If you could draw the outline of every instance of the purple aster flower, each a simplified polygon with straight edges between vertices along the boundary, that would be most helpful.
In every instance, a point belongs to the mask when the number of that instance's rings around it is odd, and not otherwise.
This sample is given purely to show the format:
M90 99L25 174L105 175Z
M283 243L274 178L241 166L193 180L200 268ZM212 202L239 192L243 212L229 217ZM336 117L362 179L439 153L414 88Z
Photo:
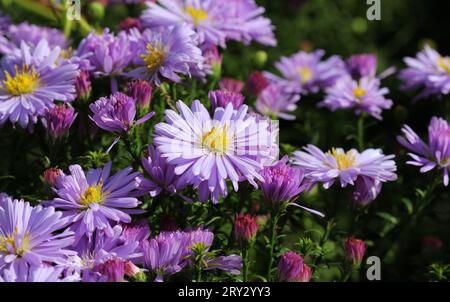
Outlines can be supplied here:
M356 203L364 206L374 201L381 191L382 186L382 182L378 179L371 177L361 176L356 179L355 184L355 190L353 193L353 198Z
M0 272L0 282L64 282L77 281L80 279L76 275L65 277L62 275L64 267L60 266L51 266L47 264L41 264L43 265L34 266L26 267L28 266L12 265L5 269Z
M276 117L287 120L295 120L295 115L289 114L286 112L294 112L297 108L297 103L300 99L300 95L285 92L279 85L272 84L263 89L256 101L255 106L258 112L267 116Z
M139 242L131 240L130 236L125 242L123 239L123 230L120 225L116 225L111 230L110 234L98 230L94 232L92 238L83 237L74 248L78 255L70 257L64 266L66 275L77 274L81 276L82 281L88 282L99 281L121 281L124 273L124 266L127 261L137 261L143 256L139 249ZM123 262L121 265L119 262Z
M229 103L231 103L234 109L238 110L240 106L244 103L244 96L240 93L238 93L226 90L216 90L214 91L210 91L208 94L209 101L211 102L213 112L217 107L221 107L225 108L228 104Z
M138 242L140 243L149 238L150 234L150 228L148 224L148 221L143 219L136 222L125 224L121 224L123 230L120 236L120 240L124 242Z
M33 47L37 46L41 40L46 40L51 49L58 47L61 49L67 48L68 44L62 31L58 29L40 26L24 22L17 25L10 25L5 34L6 38L2 37L0 40L0 53L7 55L13 53L16 49L20 49L22 41L28 45L28 46Z
M204 58L197 42L197 35L187 27L181 26L175 26L166 28L160 31L153 31L147 30L140 34L135 34L135 40L136 57L135 64L139 66L127 74L132 78L148 80L158 86L161 84L161 77L176 82L181 82L180 75L189 75L202 76Z
M172 110L166 110L165 117L166 123L160 123L155 126L155 135L154 142L162 157L167 158L167 163L175 165L175 174L180 175L178 183L179 187L190 184L199 189L199 201L206 201L210 195L213 202L217 203L220 197L228 195L226 180L231 180L233 187L237 192L239 182L246 180L256 187L255 179L262 180L258 172L262 168L261 162L270 157L272 148L272 135L269 131L267 123L257 122L255 117L247 114L248 106L242 105L238 110L234 110L230 102L225 109L221 107L216 108L213 119L199 100L195 100L190 109L181 101L177 102L178 113Z
M86 175L79 165L73 165L68 168L72 174L58 177L54 189L58 197L45 203L63 211L63 216L71 224L69 228L75 231L76 243L84 235L91 239L94 230L100 230L111 231L113 223L123 222L127 223L131 222L130 214L143 212L135 209L141 202L129 195L139 187L140 172L132 172L132 168L125 168L110 177L111 161L102 168L89 170Z
M354 80L358 81L362 78L367 77L373 78L376 74L377 64L377 56L374 54L360 54L356 55L353 55L346 60L346 68L348 72Z
M361 114L365 112L377 119L382 120L381 114L383 109L390 109L393 105L392 100L385 98L385 95L389 93L389 89L384 87L380 87L380 81L378 78L370 77L365 77L357 81L348 76L343 76L331 87L326 89L327 94L324 101L320 102L318 107L326 107L333 111L340 109L355 109L356 114Z
M397 179L395 162L393 161L394 155L384 155L381 149L367 149L360 154L356 149L352 149L346 152L341 148L333 148L329 151L325 153L313 145L309 145L302 151L298 151L294 152L292 161L294 165L298 166L304 169L306 178L314 183L318 182L322 182L325 189L327 189L339 178L341 186L345 187L349 184L353 186L359 177L368 177L380 182L393 181Z
M450 123L442 118L433 117L430 122L428 129L428 144L425 143L410 127L406 125L402 128L403 136L399 136L398 139L399 143L412 152L407 154L413 159L408 162L408 164L421 167L420 172L425 173L435 168L442 170L444 175L443 180L444 185L448 186L449 182L450 160Z
M274 34L275 27L272 25L271 20L262 16L265 11L263 7L258 6L254 0L230 0L225 2L227 2L228 8L225 12L227 23L223 25L227 30L227 39L245 42L243 43L248 44L253 40L264 45L275 46L278 44Z
M326 53L322 50L317 50L310 53L301 51L289 57L282 57L280 61L274 64L283 77L280 77L268 72L264 73L268 80L281 86L288 92L305 94L316 93L321 89L332 86L338 78L345 74L345 63L337 56L333 56L324 61L322 58Z
M21 49L17 56L4 57L1 63L3 71L0 76L0 126L8 120L14 124L18 122L22 128L29 127L37 122L38 117L43 115L47 109L54 107L54 100L69 102L75 98L75 81L79 72L76 64L72 64L64 62L57 67L54 62L61 52L58 46L51 50L46 40L41 40L36 47L32 49L24 43L21 44Z
M154 112L150 112L143 117L136 121L135 122L136 108L136 100L120 92L116 92L109 97L102 97L94 103L89 105L89 107L93 113L92 119L97 126L109 132L112 132L120 134L128 132L132 126L142 124L154 115Z
M425 49L418 53L416 58L407 57L404 60L408 67L400 72L399 78L404 82L401 88L405 90L415 90L420 89L421 91L415 99L424 98L433 95L439 96L448 94L450 91L450 56L443 57L435 50L426 44Z
M73 108L65 105L57 105L51 109L47 109L46 113L42 119L42 122L47 131L48 134L55 139L68 134L70 128L76 118L77 114Z
M55 212L54 207L44 208L41 206L32 207L29 203L22 200L14 200L6 195L1 193L0 198L0 270L14 265L15 271L25 271L28 267L41 265L43 263L61 263L65 261L66 257L73 253L66 248L74 242L73 233L67 230L59 232L65 225L66 221L62 218L62 212Z
M189 237L182 232L176 231L178 232L163 232L154 238L143 242L142 247L145 266L156 275L155 282L162 282L165 276L171 275L180 272L186 264L183 258L185 254L186 247L189 243Z
M241 93L244 87L244 83L241 81L236 79L230 78L224 78L219 81L219 86L221 90L226 90L238 93Z
M149 8L144 13L141 18L144 26L155 28L176 25L185 24L198 33L200 44L207 43L211 43L225 48L225 41L231 39L248 43L252 40L268 45L275 45L276 43L273 32L273 27L270 20L261 16L264 12L264 8L258 7L254 0L234 1L209 0L203 1L181 0L159 0L158 4L154 3L148 3Z
M282 159L269 166L263 168L261 172L263 179L261 186L262 195L266 202L276 204L287 204L294 205L315 214L323 217L324 215L319 212L294 203L295 200L299 197L300 193L308 189L312 185L304 179L304 171L301 169L296 167L292 167L287 164L288 160L288 156L284 156Z
M140 185L140 191L147 193L152 197L154 197L165 191L171 194L176 194L176 187L179 177L175 173L175 167L167 162L166 158L161 156L161 153L151 145L148 148L148 157L142 158L142 165L147 173L149 178L143 178Z
M80 42L76 54L77 56L82 57L86 56L90 64L93 68L92 72L94 76L98 77L105 76L111 76L113 80L112 83L112 88L114 92L117 91L117 84L114 78L124 74L123 70L130 64L135 55L135 54L132 50L131 44L127 35L125 32L121 32L117 35L110 33L109 29L105 29L101 35L91 33Z

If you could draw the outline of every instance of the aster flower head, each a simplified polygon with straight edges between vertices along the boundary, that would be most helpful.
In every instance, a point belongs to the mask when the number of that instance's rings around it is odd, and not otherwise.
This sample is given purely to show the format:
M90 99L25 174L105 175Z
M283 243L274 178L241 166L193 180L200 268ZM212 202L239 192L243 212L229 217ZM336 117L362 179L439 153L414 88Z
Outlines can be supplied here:
M322 59L325 54L324 50L317 50L310 53L301 51L289 57L283 57L275 65L278 70L281 74L281 77L268 72L263 73L270 82L281 86L288 92L305 94L316 93L321 89L329 87L333 85L337 79L346 73L344 62L337 56L333 56L325 60Z
M32 48L24 43L21 44L20 51L14 55L6 56L2 59L1 64L3 71L0 75L0 125L4 123L8 120L13 124L19 123L22 128L30 127L37 122L38 118L44 114L46 110L54 107L54 101L59 100L65 102L71 102L75 97L75 81L79 72L77 65L66 62L56 65L55 61L59 56L61 49L58 47L51 49L46 40L41 40L38 45Z
M346 67L348 72L354 80L358 80L362 78L367 77L373 78L376 74L377 64L377 56L374 54L368 53L370 54L361 54L353 55L346 60Z
M287 120L295 120L295 115L290 114L286 112L294 112L297 108L297 103L300 99L300 95L285 92L281 87L274 84L271 84L261 91L256 101L255 106L258 112L265 115L269 116L276 117Z
M44 208L41 206L32 207L29 203L22 200L16 200L3 194L0 197L0 270L6 267L14 266L14 270L25 270L31 266L37 266L43 263L63 263L67 257L73 253L67 249L74 241L73 233L67 230L60 232L65 225L61 212L56 212L53 207Z
M142 212L135 209L141 202L135 198L130 196L139 186L139 172L133 172L131 168L124 169L111 176L111 161L102 168L89 170L86 174L79 165L73 165L69 167L70 174L57 178L56 184L54 189L57 197L45 203L63 211L63 216L71 224L69 228L75 232L75 236L77 241L85 235L90 239L96 230L103 230L110 232L114 223L123 222L127 223L131 222L131 218L129 214Z
M122 232L120 236L120 240L124 242L139 242L139 243L145 240L147 240L150 235L150 229L147 221L145 220L139 220L139 221L126 224L122 224Z
M446 187L449 183L450 161L450 123L443 118L433 117L430 122L428 129L428 143L425 143L410 127L406 125L402 128L403 136L399 136L398 139L399 143L411 152L407 154L411 157L411 160L407 162L408 164L420 167L420 173L426 173L436 168L443 172L443 182Z
M50 48L55 48L66 49L68 45L63 32L59 29L40 26L24 22L17 25L13 24L8 27L5 33L6 40L4 37L0 38L0 53L8 55L21 47L21 43L24 43L31 47L37 46L41 40L46 40Z
M305 171L305 177L314 183L319 182L323 183L324 188L329 188L338 178L342 187L346 187L349 184L353 186L359 177L367 177L382 182L393 181L397 179L395 162L393 161L394 155L384 155L380 149L367 149L360 153L355 149L345 151L341 148L333 148L329 151L325 153L318 148L312 145L308 145L303 151L297 151L293 153L292 163Z
M300 276L302 272L304 263L303 257L294 252L290 251L283 254L278 264L278 273L280 281L284 281L291 282L299 281Z
M109 132L119 133L119 134L128 132L132 126L140 124L151 118L155 112L151 112L135 122L136 108L136 100L120 92L116 92L109 97L102 97L94 103L89 105L89 107L93 113L92 119L97 126Z
M450 94L450 57L441 55L427 44L424 49L418 53L415 58L408 57L404 59L407 67L399 73L399 78L404 82L401 88L404 90L420 90L420 92L415 99L424 98L433 95L439 96Z
M241 93L244 87L244 82L241 81L233 78L229 78L225 77L220 80L219 83L218 83L221 90L225 90L237 93Z
M47 131L50 136L56 139L68 134L70 128L74 121L77 116L74 109L65 105L57 105L51 109L47 109L47 110L43 117L42 122Z
M0 271L0 282L68 282L79 281L79 277L75 275L64 277L63 274L64 266L53 266L46 264L39 265L27 266L13 265Z
M183 258L185 254L186 247L189 243L189 237L182 232L176 231L178 232L163 232L154 238L143 242L142 248L145 266L156 275L155 281L162 282L165 276L174 274L182 270L186 264Z
M105 29L103 33L99 35L95 33L91 33L80 42L76 54L77 56L82 57L86 56L93 70L90 71L97 77L106 76L119 76L123 75L123 71L131 62L135 55L132 50L131 44L127 35L125 32L121 32L117 35L110 33L109 29Z
M134 240L130 237L127 237L127 240L123 240L124 233L122 225L116 225L108 232L98 230L93 233L91 238L83 237L72 249L78 253L68 258L67 262L63 265L66 275L78 274L82 281L88 282L101 281L122 281L123 277L125 265L126 261L140 261L142 254L139 248L140 242Z
M210 91L208 94L209 101L211 102L213 112L217 107L221 107L225 108L230 102L232 104L234 109L238 110L240 106L244 103L244 96L240 93L234 92L227 90L213 90L215 91Z
M364 77L357 81L353 80L351 77L343 76L331 87L326 89L326 95L325 100L319 103L319 107L326 107L333 111L340 109L354 109L356 114L367 113L379 120L382 119L381 114L383 109L390 109L393 105L392 100L385 98L385 95L389 93L389 89L384 87L380 87L380 81L378 78L370 77Z
M226 108L219 107L215 109L212 119L206 108L196 99L190 109L181 101L177 102L178 113L172 110L166 110L165 117L166 122L156 124L154 142L162 157L167 158L167 162L175 166L175 174L179 175L178 188L189 184L199 189L199 201L206 201L210 195L213 202L218 202L219 198L228 194L226 180L230 180L237 191L239 182L246 180L256 187L256 179L263 180L258 172L261 168L261 162L270 157L272 142L272 135L269 131L267 121L257 121L255 117L247 114L248 107L244 104L236 111L230 102Z
M153 31L147 30L140 34L136 34L136 58L135 62L138 66L135 70L130 71L128 75L133 78L146 80L159 86L164 78L174 82L181 82L181 75L191 76L191 74L202 77L204 59L201 51L198 46L197 35L187 27L180 25L162 29L159 31Z
M366 248L364 241L353 237L350 237L346 239L345 244L345 255L346 259L354 265L360 265L364 256Z

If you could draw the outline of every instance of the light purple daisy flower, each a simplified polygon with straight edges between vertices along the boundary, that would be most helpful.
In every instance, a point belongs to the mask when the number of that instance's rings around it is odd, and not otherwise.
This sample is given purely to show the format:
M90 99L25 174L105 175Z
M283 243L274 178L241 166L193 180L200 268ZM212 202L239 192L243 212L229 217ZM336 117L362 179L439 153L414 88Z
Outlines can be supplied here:
M341 58L337 56L333 56L325 60L321 60L326 53L322 50L317 50L310 53L301 51L289 57L283 57L275 65L282 77L266 72L264 74L268 80L284 88L287 92L304 94L315 93L322 89L332 86L338 78L345 74L345 65Z
M22 128L29 127L37 122L38 117L42 116L46 110L52 108L55 100L70 102L76 97L75 82L79 72L77 65L66 62L56 65L55 61L60 54L60 48L56 47L51 50L46 40L41 40L36 47L31 48L24 43L21 44L20 52L15 55L7 56L2 59L1 64L3 71L0 76L0 126L8 120L13 124L19 123Z
M206 201L210 195L213 202L217 203L221 196L226 196L228 192L225 180L231 180L233 187L237 192L239 182L246 180L257 188L256 179L262 180L258 172L262 167L261 162L270 157L272 142L272 135L269 131L267 123L263 121L257 122L255 117L247 114L248 107L244 104L236 111L230 102L226 108L217 107L212 118L204 106L199 100L195 100L190 109L181 101L177 102L178 113L172 110L165 110L165 123L160 123L155 126L155 135L154 142L162 157L167 158L167 162L175 166L175 174L180 175L178 186L181 187L190 184L199 189L199 201Z
M363 54L353 55L345 61L347 71L354 80L358 80L365 77L371 77L371 78L375 77L377 68L377 56L374 54L368 53L370 54Z
M76 274L81 275L81 280L85 282L102 281L123 281L117 279L124 279L117 277L113 278L114 272L119 273L116 271L111 271L109 265L104 266L111 260L113 261L112 265L116 264L120 267L120 260L122 265L122 277L124 274L124 267L125 261L135 261L143 256L139 249L139 242L131 239L123 240L123 229L120 225L116 225L111 230L111 234L107 234L102 231L95 231L90 241L86 236L73 248L77 253L77 255L70 257L65 265L65 274L69 275Z
M110 132L121 134L128 132L134 125L138 125L147 121L154 115L154 112L150 112L135 122L136 108L136 100L120 92L116 92L109 97L102 97L94 103L89 105L89 107L93 113L92 119L98 127Z
M130 41L126 32L119 32L116 36L106 28L102 34L91 33L81 41L76 52L76 56L81 57L87 57L92 68L91 72L97 77L107 76L111 76L112 80L111 84L113 92L117 92L117 86L116 77L124 75L124 70L132 61L135 56Z
M356 149L352 149L346 152L341 148L333 148L329 151L325 153L318 148L312 145L308 145L303 151L297 151L293 153L292 163L304 169L306 178L314 183L321 182L326 190L339 178L341 187L345 187L349 184L354 186L359 177L367 177L382 182L393 181L397 179L395 162L393 161L394 155L384 155L380 149L367 149L360 154Z
M232 104L234 109L238 111L239 108L244 102L245 97L240 93L235 92L227 90L216 90L208 92L208 96L209 100L211 104L213 112L217 107L221 107L225 108L230 102Z
M389 89L384 87L380 87L380 79L373 77L364 77L357 81L352 79L350 76L343 76L331 87L326 89L326 97L322 102L317 105L320 107L325 107L333 111L340 109L354 109L356 114L361 114L365 112L377 119L382 120L381 114L383 109L390 109L393 105L392 100L385 98L385 95L389 93Z
M110 177L111 165L111 161L102 168L89 170L86 175L79 165L73 165L69 167L70 175L61 176L57 178L54 190L58 196L55 199L45 202L49 205L53 206L58 209L62 210L64 218L71 224L69 228L75 232L76 243L85 235L89 238L91 238L95 230L103 230L106 232L111 232L113 223L123 222L127 223L131 222L131 218L129 214L138 213L142 213L142 211L135 209L141 202L135 198L130 196L139 186L140 173L132 171L130 167L122 170L111 176Z
M400 72L399 78L404 82L401 88L405 90L415 90L420 89L421 91L415 99L424 98L433 95L441 96L450 93L450 57L446 56L442 56L435 50L428 45L426 45L424 49L417 54L416 58L406 57L404 60L408 67Z
M24 271L31 266L38 266L45 262L48 263L63 263L68 256L74 254L66 248L74 242L73 232L67 230L60 232L65 225L66 221L62 218L62 212L56 212L53 207L44 208L41 206L32 207L29 203L22 200L14 200L3 193L0 198L0 271L13 265L15 271Z
M17 25L10 25L5 34L5 36L0 37L0 53L8 55L15 51L16 49L20 49L22 41L28 45L28 46L33 47L37 46L41 40L46 40L50 48L58 47L61 49L67 49L68 44L62 31L58 29L35 25L24 22Z
M259 95L255 104L256 110L260 113L272 117L276 117L287 120L295 120L295 115L290 114L286 112L294 112L297 108L297 103L300 99L300 95L285 92L279 85L271 84L261 91Z
M446 187L449 183L450 161L450 123L442 118L433 117L430 122L428 129L428 144L423 141L410 127L406 125L402 128L403 136L399 136L398 139L399 143L412 152L407 154L413 159L408 162L408 164L421 167L420 172L425 173L435 168L443 171L443 182Z
M203 64L204 60L202 52L198 46L197 37L195 32L184 26L179 25L166 28L160 31L153 31L147 30L140 34L135 33L135 45L136 59L134 63L139 66L127 74L133 78L148 80L158 86L160 85L163 78L176 82L181 82L180 75L192 75L202 77Z

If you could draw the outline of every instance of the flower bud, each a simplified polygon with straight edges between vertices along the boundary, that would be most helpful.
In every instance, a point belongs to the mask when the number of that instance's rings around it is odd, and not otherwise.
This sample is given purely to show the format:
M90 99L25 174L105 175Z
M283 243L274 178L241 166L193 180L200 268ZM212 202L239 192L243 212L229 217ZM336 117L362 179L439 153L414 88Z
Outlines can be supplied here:
M125 261L119 258L112 258L101 264L97 267L97 270L105 277L108 282L122 282L124 281L125 269Z
M212 72L213 77L216 79L220 79L221 75L222 67L222 55L220 55L218 48L215 44L204 43L202 47L201 47L204 59L206 64L211 66Z
M236 216L234 226L234 234L237 241L241 243L249 242L255 238L258 228L255 217L248 214L245 214L241 213Z
M130 261L126 261L125 263L124 270L125 274L129 277L134 277L141 273L141 269L134 264L134 263Z
M244 84L243 82L236 79L230 78L223 78L223 79L219 81L219 86L221 90L226 90L234 92L239 93L241 92L244 86Z
M260 96L259 95L269 84L268 80L266 78L263 73L259 71L254 71L250 76L247 81L246 86L246 90L250 93L256 96Z
M140 31L142 30L142 25L139 19L137 18L128 17L126 18L120 22L119 26L121 30L128 31L133 28L135 28Z
M377 58L375 54L361 54L357 55L352 55L346 62L347 69L351 76L356 80L358 80L363 77L373 77L376 75L377 63Z
M65 105L57 105L51 109L47 110L42 119L42 122L47 131L50 136L54 138L58 138L67 134L69 130L77 115L74 110L74 109Z
M220 107L225 108L230 102L233 106L233 108L237 110L244 102L244 96L240 93L224 90L216 90L214 91L210 91L208 95L208 97L211 103L213 111L218 107Z
M140 108L147 108L150 103L152 95L152 87L147 81L143 80L134 80L136 81L129 82L127 85L127 94L131 97L135 99L137 104Z
M51 186L54 186L58 177L64 175L64 174L62 170L57 168L49 168L45 170L43 174L43 178L46 183Z
M254 53L253 58L253 63L259 68L263 68L265 65L267 61L268 57L267 53L264 51L261 50Z
M313 271L311 267L304 263L303 266L301 273L298 276L298 282L309 282L312 276Z
M89 72L85 70L81 71L76 79L75 85L77 94L79 98L85 100L89 99L92 90Z
M348 237L345 243L345 255L346 259L354 265L356 266L360 265L364 256L365 250L366 249L364 241L353 237Z
M290 251L283 254L278 265L278 273L280 281L284 281L293 282L299 281L301 274L303 269L304 263L303 257L294 252Z
M95 22L102 20L105 14L105 9L104 5L98 2L92 2L90 3L89 3L87 8L87 12L90 18Z

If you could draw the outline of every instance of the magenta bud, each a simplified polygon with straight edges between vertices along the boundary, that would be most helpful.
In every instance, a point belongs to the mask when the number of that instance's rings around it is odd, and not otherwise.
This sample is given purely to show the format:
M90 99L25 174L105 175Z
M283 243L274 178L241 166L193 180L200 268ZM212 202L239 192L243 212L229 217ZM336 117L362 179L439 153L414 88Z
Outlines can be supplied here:
M226 90L234 92L239 93L241 92L244 86L244 84L243 82L236 79L230 78L223 78L223 79L219 81L219 86L221 90Z
M152 87L147 81L143 80L134 80L136 81L129 82L127 85L127 94L131 97L135 99L138 106L142 108L146 108L149 104L151 100L152 94Z
M364 256L366 248L364 241L353 237L348 237L345 243L345 255L346 259L354 265L360 265Z
M87 71L81 71L76 79L75 86L78 97L85 100L89 98L92 90L89 72Z
M65 105L57 105L51 109L47 110L42 119L42 122L47 131L50 136L54 138L58 138L67 134L69 130L77 115L74 109Z
M236 216L234 226L234 233L235 237L238 242L243 243L248 242L255 238L258 228L257 222L255 217L249 214L245 214L241 213L237 215Z
M51 186L54 186L58 177L64 175L64 174L62 170L57 168L49 168L44 171L43 176L44 181Z
M247 81L246 86L246 90L250 93L256 96L260 96L259 95L267 86L269 86L269 82L266 78L263 73L259 71L254 71L250 76Z
M294 252L290 251L283 254L279 262L278 267L278 273L280 281L295 282L299 282L303 270L304 264L303 257Z

